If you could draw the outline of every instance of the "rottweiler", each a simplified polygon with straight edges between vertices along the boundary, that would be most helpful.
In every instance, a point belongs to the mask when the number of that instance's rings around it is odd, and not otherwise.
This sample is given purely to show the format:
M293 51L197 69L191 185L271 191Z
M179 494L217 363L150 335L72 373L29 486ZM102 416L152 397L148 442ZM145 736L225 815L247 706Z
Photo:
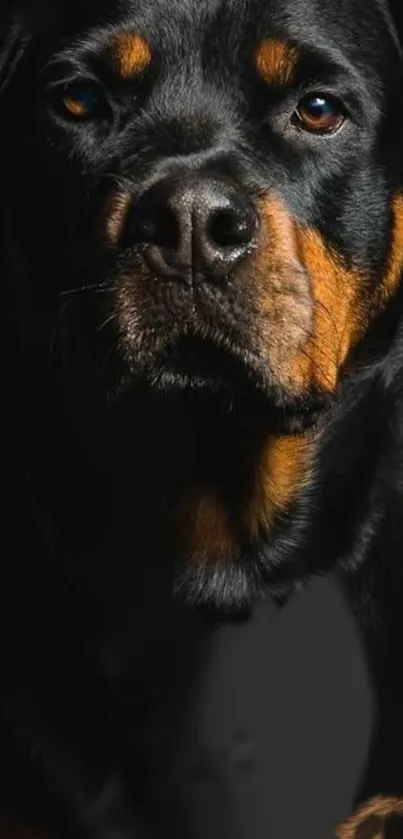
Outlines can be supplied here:
M127 676L128 638L138 634L150 607L160 609L156 581L183 602L211 613L242 614L258 597L269 595L284 603L315 574L338 573L365 642L381 711L362 798L403 795L402 651L403 616L403 12L399 0L278 0L3 0L0 13L1 195L1 268L6 316L3 320L3 484L6 497L0 596L3 685L1 702L4 748L28 753L37 770L26 769L33 801L40 786L52 790L67 836L132 837L136 820L115 764L117 739L122 766L129 733L121 724L128 695L145 704L140 677Z

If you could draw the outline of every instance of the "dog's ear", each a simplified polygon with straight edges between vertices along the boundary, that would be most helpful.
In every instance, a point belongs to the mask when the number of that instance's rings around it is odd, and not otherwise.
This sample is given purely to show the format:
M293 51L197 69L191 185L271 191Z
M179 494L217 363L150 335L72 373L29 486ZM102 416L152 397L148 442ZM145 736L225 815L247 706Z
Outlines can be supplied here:
M401 48L403 55L403 0L388 0L390 12L395 29Z
M0 12L0 95L6 89L16 69L20 63L27 49L30 39L29 32L24 15L10 3L6 1Z
M24 57L33 38L38 34L43 35L61 25L67 4L64 0L0 0L0 94L7 88L14 73Z

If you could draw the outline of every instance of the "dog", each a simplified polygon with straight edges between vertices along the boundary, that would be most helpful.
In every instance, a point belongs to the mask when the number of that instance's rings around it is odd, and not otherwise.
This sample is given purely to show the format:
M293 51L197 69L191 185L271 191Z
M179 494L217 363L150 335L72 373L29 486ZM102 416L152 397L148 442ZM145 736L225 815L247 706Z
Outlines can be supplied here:
M51 788L65 815L66 836L131 837L136 822L118 774L108 774L114 751L105 729L107 684L117 682L115 712L118 723L126 687L127 639L139 626L150 601L160 605L143 569L152 565L166 590L195 607L234 615L268 593L282 603L313 576L336 570L364 638L381 711L362 798L403 795L403 686L400 674L403 588L403 106L403 17L400 0L325 0L128 0L6 1L0 13L1 193L1 265L8 323L4 324L4 472L8 501L4 540L9 556L2 571L1 599L4 686L1 702L4 736L39 759L40 771L27 786ZM135 568L138 595L127 627L123 604Z

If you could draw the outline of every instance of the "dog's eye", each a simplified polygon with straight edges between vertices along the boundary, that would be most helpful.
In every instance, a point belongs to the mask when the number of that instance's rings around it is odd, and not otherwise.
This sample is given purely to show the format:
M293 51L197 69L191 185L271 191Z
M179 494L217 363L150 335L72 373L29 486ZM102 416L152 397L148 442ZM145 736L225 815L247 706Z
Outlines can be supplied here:
M321 134L329 134L333 133L341 126L345 119L345 112L341 103L334 97L317 93L304 96L300 101L295 113L295 119L300 128L312 133Z
M78 121L85 121L105 117L108 111L108 106L106 98L100 86L91 81L79 81L70 84L64 88L61 100L65 115Z

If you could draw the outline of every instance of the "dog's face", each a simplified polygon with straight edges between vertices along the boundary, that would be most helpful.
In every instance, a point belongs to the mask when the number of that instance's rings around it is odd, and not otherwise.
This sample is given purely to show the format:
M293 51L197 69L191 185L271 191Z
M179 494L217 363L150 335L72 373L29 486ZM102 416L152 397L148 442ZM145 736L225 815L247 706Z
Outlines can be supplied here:
M401 139L397 97L402 72L398 47L376 0L335 4L286 0L199 3L134 0L126 3L94 3L69 14L55 34L45 29L32 47L32 77L23 76L25 89L11 94L26 182L23 199L45 274L52 267L53 293L84 285L112 289L107 303L118 348L129 373L166 387L231 386L230 363L269 399L282 403L334 391L345 361L397 287L403 255L403 204L397 172Z
M403 266L402 99L403 64L399 44L397 10L385 0L225 0L129 0L69 3L68 10L43 8L19 15L31 37L2 96L7 154L2 170L13 234L26 258L36 305L55 315L60 306L79 307L84 337L99 365L112 355L126 388L140 381L156 389L227 394L229 401L276 423L276 434L304 428L336 392L341 378L359 358L360 348L381 314L393 303ZM280 450L264 457L283 462L279 505L289 496L289 482L284 476L298 458L285 435ZM18 52L18 37L4 63L9 75ZM226 530L214 512L214 531Z

